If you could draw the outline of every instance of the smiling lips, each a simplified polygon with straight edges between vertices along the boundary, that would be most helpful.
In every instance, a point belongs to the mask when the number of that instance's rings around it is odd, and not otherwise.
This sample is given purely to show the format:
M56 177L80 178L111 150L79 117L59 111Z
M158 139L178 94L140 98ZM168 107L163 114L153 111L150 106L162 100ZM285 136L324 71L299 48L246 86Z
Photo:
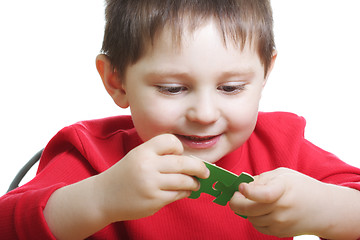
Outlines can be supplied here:
M190 136L180 135L176 135L181 141L182 143L191 148L196 149L205 149L213 147L218 141L220 139L221 135L209 136Z

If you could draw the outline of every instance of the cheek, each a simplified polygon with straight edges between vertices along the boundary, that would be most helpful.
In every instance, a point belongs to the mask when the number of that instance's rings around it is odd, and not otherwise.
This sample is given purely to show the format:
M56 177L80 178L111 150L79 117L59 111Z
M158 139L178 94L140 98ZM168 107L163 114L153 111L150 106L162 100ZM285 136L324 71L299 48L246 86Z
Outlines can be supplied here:
M240 141L241 141L241 144L246 141L253 131L255 127L257 121L257 117L258 111L253 111L255 112L247 112L243 114L239 114L230 122L228 131L236 138Z
M150 105L144 102L140 104L132 105L131 108L131 113L133 121L139 135L144 142L160 134L167 133L171 133L173 129L175 129L180 117L181 109L177 108L173 105L164 104L164 102L159 103L155 101L149 101Z
M228 123L228 130L231 137L234 141L239 143L236 145L241 145L249 138L253 131L255 127L257 121L258 111L258 101L251 101L251 99L244 99L244 101L239 102L235 105L235 104L231 106L237 106L238 107L229 108L227 109Z

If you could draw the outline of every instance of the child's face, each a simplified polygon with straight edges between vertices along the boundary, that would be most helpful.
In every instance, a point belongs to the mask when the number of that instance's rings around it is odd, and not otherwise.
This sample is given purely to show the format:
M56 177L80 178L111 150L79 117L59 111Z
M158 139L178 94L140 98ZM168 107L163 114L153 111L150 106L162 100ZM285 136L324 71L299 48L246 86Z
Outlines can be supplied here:
M165 31L143 57L127 69L123 86L126 100L130 107L135 126L141 138L145 141L157 135L164 133L170 133L176 135L184 145L185 155L193 155L213 163L240 146L249 138L255 126L257 119L259 101L265 83L263 67L255 50L248 45L241 51L233 46L229 40L226 48L220 34L214 24L210 22L192 33L184 33L181 47L177 49L172 45L171 36Z

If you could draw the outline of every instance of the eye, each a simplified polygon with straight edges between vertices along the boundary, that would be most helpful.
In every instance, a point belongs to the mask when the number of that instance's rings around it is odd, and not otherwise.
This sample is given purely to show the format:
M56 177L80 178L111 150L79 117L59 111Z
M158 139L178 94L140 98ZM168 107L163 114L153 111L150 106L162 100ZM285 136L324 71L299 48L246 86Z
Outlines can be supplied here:
M160 92L167 95L176 95L184 92L188 90L187 87L179 85L160 85L156 86L159 92Z
M217 87L217 90L224 92L226 94L235 94L240 92L244 90L245 90L245 84L238 84L234 85L230 84L228 85L221 85Z

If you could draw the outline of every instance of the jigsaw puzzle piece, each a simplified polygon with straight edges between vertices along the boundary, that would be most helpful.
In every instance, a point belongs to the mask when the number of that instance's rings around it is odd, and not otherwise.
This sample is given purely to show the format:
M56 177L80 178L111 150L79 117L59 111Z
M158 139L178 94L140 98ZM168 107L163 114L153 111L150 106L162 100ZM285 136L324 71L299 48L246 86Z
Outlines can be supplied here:
M238 187L242 182L248 183L254 181L253 177L245 173L243 173L238 176L233 173L215 165L207 162L204 162L207 167L210 171L210 176L206 179L202 179L198 178L200 183L200 187L198 191L193 191L189 197L189 198L194 199L199 198L201 193L206 193L216 198L213 201L213 202L223 206L225 206L232 197L235 192L238 191ZM248 217L241 215L237 214L244 218Z
M230 185L235 181L237 180L238 176L222 168L210 163L206 162L204 162L207 167L210 171L210 176L206 179L198 179L200 183L200 189L197 191L193 191L189 197L190 198L194 199L199 198L201 193L206 193L212 196L217 197L221 194L220 190L214 188L215 184L220 181L229 186Z
M212 202L214 202L220 205L225 206L227 203L232 197L237 190L238 192L238 188L241 183L248 183L253 182L254 178L248 174L244 173L241 173L234 182L230 185L227 184L222 181L218 181L215 185L214 187L215 189L220 191L222 193Z
M225 206L230 199L231 199L234 194L238 189L239 185L244 182L247 183L254 181L253 177L245 173L241 173L238 177L235 182L233 182L230 186L226 186L224 183L220 182L216 183L215 188L221 191L221 195L218 196L213 202L214 202L220 205ZM246 219L248 217L243 215L237 214L241 217Z

